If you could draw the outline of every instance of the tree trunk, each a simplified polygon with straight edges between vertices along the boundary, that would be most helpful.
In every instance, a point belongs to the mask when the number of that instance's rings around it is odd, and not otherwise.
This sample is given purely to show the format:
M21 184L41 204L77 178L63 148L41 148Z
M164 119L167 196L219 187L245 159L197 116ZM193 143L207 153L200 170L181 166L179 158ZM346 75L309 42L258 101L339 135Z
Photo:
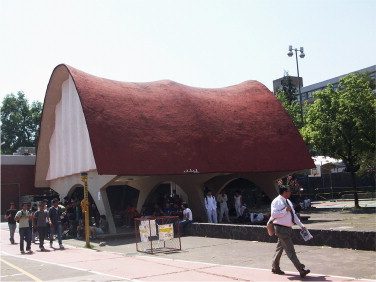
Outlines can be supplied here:
M357 191L356 180L356 175L354 171L351 171L352 187L354 194L354 204L355 208L360 208L359 203L358 195Z

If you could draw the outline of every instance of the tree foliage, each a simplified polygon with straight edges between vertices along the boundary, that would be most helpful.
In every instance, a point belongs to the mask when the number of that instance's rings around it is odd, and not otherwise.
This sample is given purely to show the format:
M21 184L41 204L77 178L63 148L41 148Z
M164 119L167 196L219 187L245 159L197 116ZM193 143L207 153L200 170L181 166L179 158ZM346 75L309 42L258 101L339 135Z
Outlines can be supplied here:
M321 154L330 156L335 158L342 159L346 166L346 170L352 174L355 206L359 206L356 190L355 172L359 170L361 164L370 159L370 156L374 156L375 148L375 109L376 104L375 95L372 90L371 85L371 80L363 74L350 74L340 80L338 89L334 89L330 83L325 90L314 93L315 102L311 105L306 115L306 123L301 132L305 140L310 144L311 148L316 150Z
M6 95L2 103L1 114L1 137L2 139L1 154L12 154L20 147L35 147L37 142L42 108L42 103L37 101L34 102L30 105L23 92L19 91L16 96L13 93Z
M281 82L282 87L282 91L284 92L286 99L288 102L290 104L296 101L296 94L297 90L295 86L292 81L291 77L289 76L284 76L284 77Z
M283 90L278 90L276 94L277 99L280 101L282 105L288 113L297 128L300 129L303 127L303 123L301 119L301 117L300 104L294 100L290 101ZM308 108L308 105L304 105L303 110L304 113Z

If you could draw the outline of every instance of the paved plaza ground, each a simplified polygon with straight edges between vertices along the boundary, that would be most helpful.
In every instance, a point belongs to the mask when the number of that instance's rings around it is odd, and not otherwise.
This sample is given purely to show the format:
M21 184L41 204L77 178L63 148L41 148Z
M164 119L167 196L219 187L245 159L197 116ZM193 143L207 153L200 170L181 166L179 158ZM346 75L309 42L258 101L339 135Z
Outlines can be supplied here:
M19 245L9 245L7 223L1 223L1 281L8 281L235 281L289 281L293 280L322 281L357 281L363 279L376 280L376 252L334 248L322 246L296 246L298 256L312 273L302 280L285 254L282 258L281 267L286 272L286 276L275 275L270 272L270 265L275 246L275 243L269 243L190 236L181 238L182 250L170 253L148 254L136 252L134 237L106 239L106 246L100 247L98 240L93 242L94 250L83 249L84 241L72 239L63 241L67 250L49 249L50 252L39 252L36 244L32 246L34 253L22 256L19 252ZM311 229L326 229L330 228L342 230L375 231L375 208L357 210L330 207L332 208L316 208L303 213L312 217L304 224Z
M310 216L310 219L303 223L310 229L329 229L338 230L361 231L376 231L376 200L360 200L360 205L364 208L360 209L351 208L355 205L353 201L343 201L339 200L337 201L314 202L312 206L316 208L302 211L302 214Z

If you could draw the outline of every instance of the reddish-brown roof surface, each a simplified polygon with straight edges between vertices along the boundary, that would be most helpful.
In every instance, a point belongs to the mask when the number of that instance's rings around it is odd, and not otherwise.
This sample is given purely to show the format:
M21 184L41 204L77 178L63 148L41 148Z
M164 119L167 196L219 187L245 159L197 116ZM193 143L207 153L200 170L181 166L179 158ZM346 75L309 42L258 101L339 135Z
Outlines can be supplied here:
M237 85L219 89L207 89L191 87L167 80L145 83L122 82L105 79L91 75L66 65L56 67L52 76L61 68L67 68L75 83L82 105L88 129L97 168L99 174L129 175L151 175L182 174L188 169L196 170L202 173L223 172L264 172L297 170L315 167L303 141L288 115L274 95L263 85L256 81L247 81Z

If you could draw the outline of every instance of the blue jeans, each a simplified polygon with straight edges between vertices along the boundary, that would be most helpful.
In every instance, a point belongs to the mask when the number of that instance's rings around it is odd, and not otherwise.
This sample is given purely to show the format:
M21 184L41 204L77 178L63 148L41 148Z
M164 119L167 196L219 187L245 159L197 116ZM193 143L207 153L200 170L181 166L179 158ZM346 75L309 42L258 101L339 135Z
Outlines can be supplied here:
M26 247L26 251L29 251L31 248L31 229L28 227L22 227L24 228L19 228L20 242L20 251L24 251L24 240L25 240L27 244Z
M192 222L191 220L183 220L179 222L179 227L181 235L183 232L184 234L184 227Z
M8 225L10 232L10 240L13 245L14 242L14 237L15 231L17 226L16 223L8 223Z
M62 224L60 223L55 223L57 224L53 224L50 229L50 243L52 244L55 233L57 236L58 241L59 245L62 245Z

